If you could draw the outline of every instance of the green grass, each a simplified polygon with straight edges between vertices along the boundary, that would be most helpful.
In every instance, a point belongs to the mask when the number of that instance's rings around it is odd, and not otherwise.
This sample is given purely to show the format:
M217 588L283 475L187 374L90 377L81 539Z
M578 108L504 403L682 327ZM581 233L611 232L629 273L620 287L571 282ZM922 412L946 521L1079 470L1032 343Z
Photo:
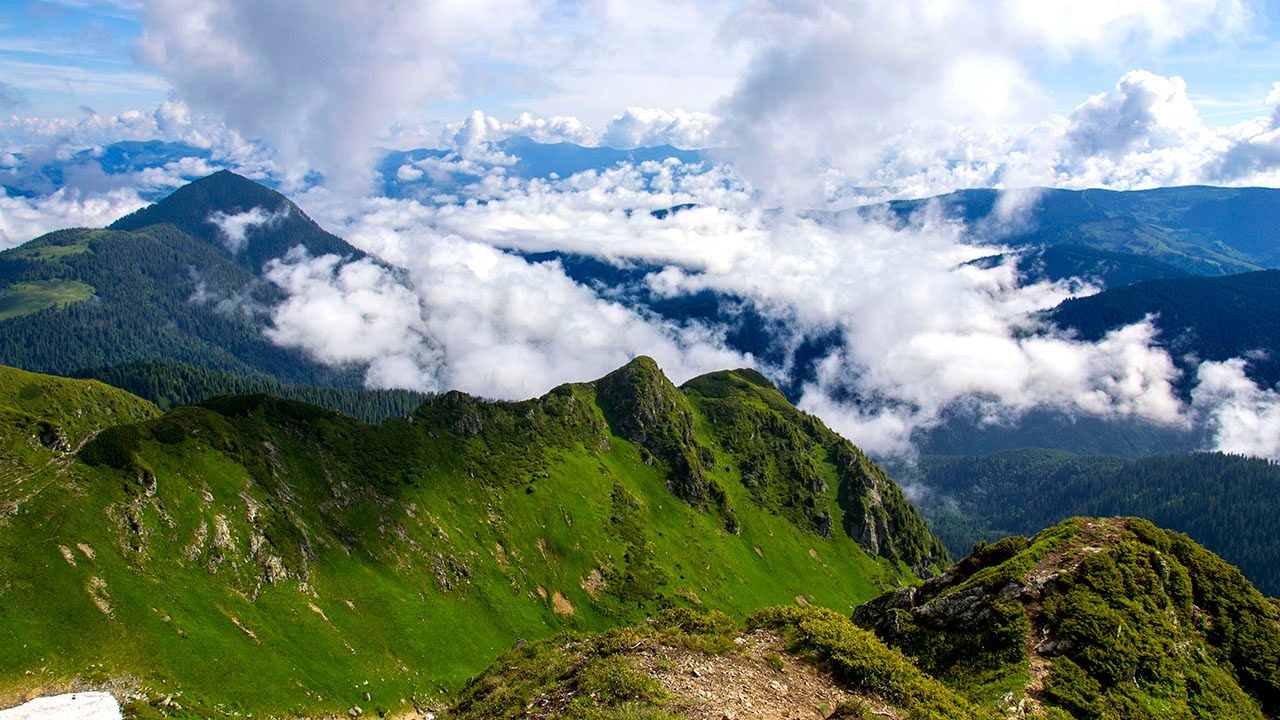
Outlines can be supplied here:
M38 281L14 283L0 291L0 320L26 315L50 308L59 308L88 299L94 295L95 289L90 285L79 281L69 280L44 280Z
M848 612L883 589L913 578L901 561L871 556L845 532L839 495L844 481L820 447L803 446L826 483L812 498L832 509L836 531L826 538L774 507L758 503L743 484L740 463L702 413L699 397L686 404L706 482L721 487L738 523L734 534L714 506L701 511L669 490L670 467L645 447L612 434L589 385L566 386L537 401L489 405L457 395L434 398L411 417L372 426L311 406L259 397L220 399L204 407L180 407L158 418L150 405L100 384L15 373L0 376L0 402L66 422L77 439L116 420L145 422L104 431L85 447L77 464L27 440L20 444L32 477L6 490L42 487L0 522L0 642L15 650L0 655L0 704L33 690L68 688L76 679L128 677L150 699L180 691L184 708L257 717L406 709L411 704L450 697L520 637L532 640L570 630L596 633L671 608L715 608L739 620L761 607L805 601ZM90 425L81 409L95 402L102 411ZM123 405L91 399L103 391ZM110 604L110 617L93 600Z
M40 261L56 260L88 252L90 248L87 242L82 242L63 245L45 245L34 247L22 247L15 251L14 256L27 260Z

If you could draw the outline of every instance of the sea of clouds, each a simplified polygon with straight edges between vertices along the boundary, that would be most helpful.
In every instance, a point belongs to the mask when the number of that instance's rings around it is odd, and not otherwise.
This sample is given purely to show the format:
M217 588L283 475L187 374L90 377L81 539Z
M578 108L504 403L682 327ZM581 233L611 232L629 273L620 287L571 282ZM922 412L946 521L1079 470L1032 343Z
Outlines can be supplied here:
M1228 0L981 4L916 0L894 3L812 0L677 4L670 17L610 2L586 4L587 32L566 32L553 12L526 0L419 3L408 20L391 7L344 0L302 17L249 0L150 1L142 52L172 83L175 97L153 111L57 120L11 117L0 122L0 168L17 181L45 162L73 168L54 186L0 196L0 246L12 246L55 227L103 225L170 189L222 166L279 185L318 223L384 262L292 253L268 265L266 277L289 294L271 316L268 337L330 363L366 363L370 386L461 390L489 397L528 398L563 382L601 376L638 354L653 355L677 383L707 370L753 365L778 378L793 372L794 354L765 360L736 350L723 323L666 318L605 288L575 282L558 260L531 260L526 254L550 251L590 256L624 268L646 267L643 282L655 298L682 298L709 291L747 303L777 329L776 343L794 350L813 337L832 338L798 397L800 404L879 457L910 455L912 432L935 425L954 404L978 397L994 416L1013 417L1035 408L1209 429L1216 449L1280 458L1280 395L1247 379L1243 359L1199 365L1190 403L1173 390L1178 372L1148 319L1090 344L1038 323L1033 314L1092 288L1083 282L1027 283L1012 257L993 267L969 262L1001 252L1001 231L1034 223L1035 187L1132 189L1191 183L1280 186L1280 84L1267 100L1276 110L1227 127L1201 119L1184 80L1135 68L1066 115L1037 116L1039 89L1031 61L1154 50L1189 36L1230 34L1247 21L1248 5ZM573 117L525 113L506 121L477 112L455 123L413 123L412 108L482 79L495 58L529 58L541 72L584 65L706 68L726 57L736 78L711 113L626 106L599 129ZM565 176L525 177L497 142L515 136L592 146L713 148L700 162L654 161L615 164ZM964 187L1009 187L989 222L969 227L925 211L906 224L840 210L886 199L925 197ZM75 158L113 141L157 138L199 149L200 153L113 175ZM437 147L442 153L393 168L395 179L427 190L391 198L376 190L379 147ZM248 225L272 220L250 213L213 218L234 250ZM689 38L674 58L658 52L655 38ZM649 212L685 204L694 208L659 218ZM629 49L603 61L609 43Z

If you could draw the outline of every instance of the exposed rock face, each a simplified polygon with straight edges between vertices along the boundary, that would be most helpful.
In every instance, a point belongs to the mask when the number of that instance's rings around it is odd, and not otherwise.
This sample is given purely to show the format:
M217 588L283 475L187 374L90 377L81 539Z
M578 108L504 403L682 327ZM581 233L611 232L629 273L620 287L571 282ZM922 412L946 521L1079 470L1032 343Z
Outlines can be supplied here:
M638 446L668 467L667 486L677 497L702 510L718 509L726 516L726 528L736 533L737 522L727 504L723 489L707 476L703 466L711 459L710 451L699 443L695 434L692 409L687 398L670 382L651 358L642 356L594 383L598 404L616 434Z
M62 427L48 423L44 423L41 427L38 438L41 445L51 450L59 452L70 452L72 449L72 445L65 431Z

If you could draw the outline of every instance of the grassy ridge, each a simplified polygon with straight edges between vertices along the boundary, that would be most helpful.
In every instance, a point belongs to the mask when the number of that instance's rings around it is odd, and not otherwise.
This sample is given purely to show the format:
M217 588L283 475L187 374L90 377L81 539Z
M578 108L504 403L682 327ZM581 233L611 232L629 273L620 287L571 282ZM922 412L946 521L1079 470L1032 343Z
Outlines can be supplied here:
M1273 718L1280 707L1280 613L1235 569L1182 534L1159 529L1145 520L1075 518L1028 539L1015 536L991 545L983 544L944 575L920 585L891 592L858 608L853 619L914 658L920 667L977 702L1008 707L1023 703L1051 718Z
M76 280L46 280L39 281L15 283L5 288L0 294L0 321L37 312L42 310L58 308L94 297L94 287Z
M735 534L716 511L701 511L669 490L671 466L642 445L613 434L589 383L521 403L486 403L455 393L432 399L410 416L371 426L316 407L262 396L223 398L101 433L58 475L41 475L46 489L0 523L0 613L6 653L0 660L0 702L37 688L56 689L79 679L131 678L153 698L177 691L187 710L247 714L342 712L353 705L390 711L455 690L519 637L537 638L567 629L600 630L670 607L714 607L741 618L758 607L803 601L849 611L861 601L912 577L910 566L946 561L901 550L929 544L914 538L872 555L845 531L821 535L781 506L757 502L742 481L743 465L724 435L716 435L696 393L686 397L707 480L719 486L738 520ZM814 445L808 461L827 484L810 499L827 509L837 530L847 525L841 495L859 497L848 468L838 468ZM743 403L776 391L746 383Z

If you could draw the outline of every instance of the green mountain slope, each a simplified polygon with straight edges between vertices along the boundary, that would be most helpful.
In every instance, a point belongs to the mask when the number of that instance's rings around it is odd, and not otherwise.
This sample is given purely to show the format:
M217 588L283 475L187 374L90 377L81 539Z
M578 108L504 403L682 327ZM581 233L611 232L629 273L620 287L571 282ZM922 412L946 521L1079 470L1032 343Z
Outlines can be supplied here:
M1074 330L1084 339L1097 340L1114 328L1141 321L1146 315L1154 315L1161 343L1187 373L1183 383L1189 385L1194 379L1189 355L1197 361L1249 357L1248 375L1267 388L1280 382L1280 361L1269 351L1280 344L1280 269L1220 277L1156 280L1110 290L1092 296L1067 300L1048 313L1047 318L1062 327Z
M563 386L534 401L490 404L455 392L431 399L411 415L372 426L313 406L261 396L225 397L103 430L70 462L69 453L5 440L4 454L41 453L60 468L22 479L43 489L0 520L0 632L9 651L0 656L0 703L30 691L122 678L149 699L177 693L186 709L252 715L391 710L454 690L519 637L536 638L567 628L597 630L636 620L664 607L709 607L741 616L761 606L802 601L850 611L861 600L946 563L945 552L891 481L852 446L791 406L755 372L717 372L677 389L643 357L596 383ZM775 466L760 463L762 448L785 453Z
M368 422L375 422L409 414L426 400L426 394L405 390L320 387L282 383L264 375L245 376L223 371L210 370L186 364L167 361L138 361L119 366L87 370L77 373L78 377L96 379L127 391L153 402L163 411L177 406L197 404L218 395L231 394L241 395L261 394L313 404Z
M282 194L229 171L224 170L181 187L168 197L118 220L109 226L109 230L132 231L167 224L220 250L231 259L251 272L259 273L266 262L283 256L295 246L303 246L314 256L331 254L358 259L365 255L341 239L322 229ZM218 215L234 216L255 211L268 220L246 227L242 250L235 252L229 250L222 230L211 220Z
M851 619L826 609L789 606L761 609L740 625L724 615L669 610L658 613L642 625L591 635L571 633L510 649L463 691L446 717L461 720L500 718L661 718L825 718L835 720L886 718L938 719L1164 720L1168 718L1270 718L1280 704L1280 608L1264 599L1238 572L1187 538L1139 520L1075 518L1031 538L1016 537L982 546L940 577L889 592L856 608Z
M0 253L0 363L38 372L67 375L89 368L110 367L141 360L175 361L244 376L264 375L286 383L354 387L361 385L362 367L331 368L316 362L301 351L278 347L262 334L272 308L284 298L282 290L260 277L263 263L301 245L313 255L331 253L354 259L364 255L318 227L282 195L228 172L221 172L185 186L164 200L118 221L109 230L73 229L54 232ZM271 220L245 228L244 248L234 253L212 219L256 210Z
M1021 717L1029 713L1051 718L1265 718L1280 712L1280 610L1255 590L1238 571L1187 538L1138 519L1091 520L1071 519L1030 539L1015 537L975 548L975 552L938 578L888 593L858 608L853 619L914 659L922 669L979 704Z
M1280 465L1263 459L1208 453L1129 459L1104 456L1085 456L1056 451L1029 449L979 456L924 456L915 471L894 474L924 488L916 502L938 536L957 557L978 541L993 541L1012 534L1028 535L1073 516L1140 516L1168 529L1183 532L1238 567L1265 593L1280 596Z
M1080 191L1040 188L1023 226L1001 237L1001 242L1013 247L1039 248L1066 245L1151 258L1194 275L1219 275L1280 267L1280 246L1275 242L1280 216L1280 191L1268 188L1230 188L1193 186L1121 192L1095 189ZM946 214L976 225L992 214L999 196L998 190L978 189L960 191L928 200L895 201L888 204L889 210L905 220L929 203L938 203Z

